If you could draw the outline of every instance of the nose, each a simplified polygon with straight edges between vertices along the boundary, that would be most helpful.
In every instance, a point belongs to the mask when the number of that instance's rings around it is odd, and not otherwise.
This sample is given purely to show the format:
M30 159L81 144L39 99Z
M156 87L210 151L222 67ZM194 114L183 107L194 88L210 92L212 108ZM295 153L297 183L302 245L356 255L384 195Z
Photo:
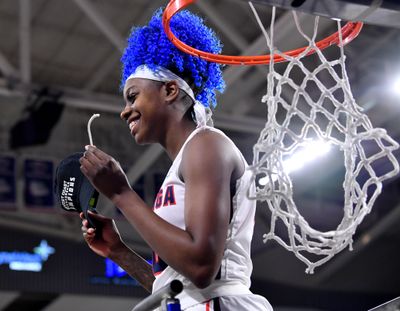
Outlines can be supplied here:
M120 118L125 121L128 120L129 117L132 111L132 107L129 105L125 105L125 106L121 113L120 114Z

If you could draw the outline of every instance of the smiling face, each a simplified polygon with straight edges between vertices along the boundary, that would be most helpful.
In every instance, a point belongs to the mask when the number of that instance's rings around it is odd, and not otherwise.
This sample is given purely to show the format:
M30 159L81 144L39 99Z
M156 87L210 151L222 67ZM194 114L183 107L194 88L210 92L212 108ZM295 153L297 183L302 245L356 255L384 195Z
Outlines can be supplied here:
M121 113L121 118L127 122L131 134L135 139L138 144L142 144L158 142L162 141L162 136L165 131L166 120L167 116L165 112L165 92L163 83L146 79L137 78L127 79L124 89L124 97L125 105L124 109Z

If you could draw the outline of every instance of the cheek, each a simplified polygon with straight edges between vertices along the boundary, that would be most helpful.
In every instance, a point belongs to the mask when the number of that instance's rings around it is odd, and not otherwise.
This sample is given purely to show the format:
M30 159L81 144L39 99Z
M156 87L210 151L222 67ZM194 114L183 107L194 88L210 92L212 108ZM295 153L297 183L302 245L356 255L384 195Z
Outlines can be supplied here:
M154 100L154 98L146 98L142 103L141 101L140 108L141 110L146 117L146 119L153 119L151 120L158 118L160 115L160 107L159 103Z

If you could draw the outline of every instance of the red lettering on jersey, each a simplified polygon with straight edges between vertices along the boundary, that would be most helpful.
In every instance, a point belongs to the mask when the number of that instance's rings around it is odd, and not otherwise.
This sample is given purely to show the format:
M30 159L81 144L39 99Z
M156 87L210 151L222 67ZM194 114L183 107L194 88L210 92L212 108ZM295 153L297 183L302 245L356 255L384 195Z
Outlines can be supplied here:
M174 191L174 186L172 185L168 185L166 189L164 199L163 206L167 206L176 205L176 203Z
M162 204L163 194L163 189L161 188L158 193L156 197L155 204L154 203L154 208L156 209L160 208Z

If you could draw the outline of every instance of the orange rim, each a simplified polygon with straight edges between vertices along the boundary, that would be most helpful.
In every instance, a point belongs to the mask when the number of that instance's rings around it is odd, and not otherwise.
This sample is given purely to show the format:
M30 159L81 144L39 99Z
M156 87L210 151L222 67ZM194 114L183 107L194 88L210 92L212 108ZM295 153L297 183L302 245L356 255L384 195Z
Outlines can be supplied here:
M196 56L208 61L224 64L239 65L247 65L268 64L271 60L272 56L275 63L288 61L287 59L277 54L271 55L235 56L209 53L194 48L186 44L177 38L170 29L170 20L174 15L187 6L195 2L197 0L171 0L167 6L163 13L163 26L166 34L170 41L180 50L191 55ZM341 28L343 45L347 44L357 37L361 30L363 25L363 22L348 22ZM317 42L316 45L320 51L332 45L340 45L339 31ZM299 48L284 52L282 53L288 56L294 57L305 51L308 47ZM314 54L317 50L311 49L306 55Z

